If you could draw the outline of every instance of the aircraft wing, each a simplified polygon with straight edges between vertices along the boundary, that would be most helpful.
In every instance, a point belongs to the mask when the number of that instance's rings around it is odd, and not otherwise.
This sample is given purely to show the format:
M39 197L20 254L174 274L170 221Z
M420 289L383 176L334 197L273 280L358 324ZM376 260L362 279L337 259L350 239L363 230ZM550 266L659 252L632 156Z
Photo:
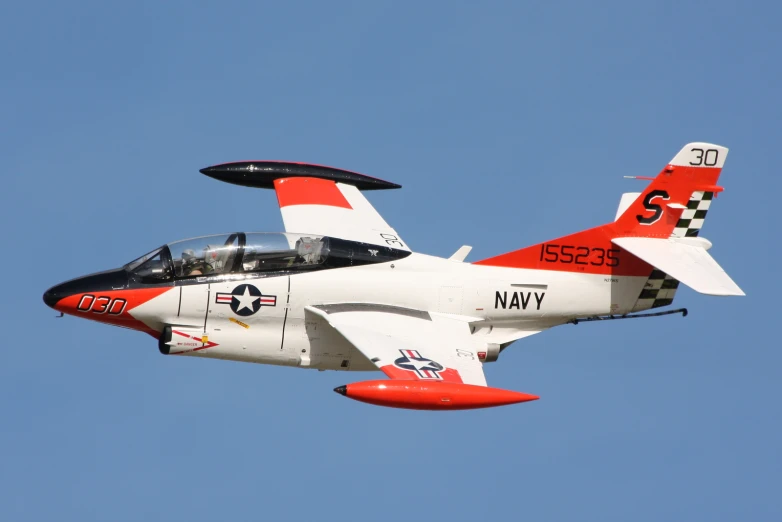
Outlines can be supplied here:
M239 185L262 188L273 188L276 192L286 232L318 234L405 250L410 250L396 232L382 217L362 194L363 190L400 188L399 185L349 171L317 165L275 161L248 161L223 164L205 168L201 172L216 179Z
M482 344L472 339L469 324L464 321L426 312L384 305L348 304L332 304L305 307L306 310L323 318L391 379L439 381L487 386L478 352Z

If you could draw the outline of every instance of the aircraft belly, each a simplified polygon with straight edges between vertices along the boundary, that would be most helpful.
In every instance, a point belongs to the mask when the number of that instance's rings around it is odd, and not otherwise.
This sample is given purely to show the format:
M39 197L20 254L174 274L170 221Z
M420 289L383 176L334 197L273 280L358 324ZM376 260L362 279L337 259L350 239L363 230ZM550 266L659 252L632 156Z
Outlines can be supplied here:
M171 355L181 355L278 365L296 365L298 360L290 355L289 351L281 350L278 340L278 335L283 323L278 321L263 325L257 325L249 329L235 328L232 323L216 321L213 325L209 325L205 331L201 328L172 327L171 344Z

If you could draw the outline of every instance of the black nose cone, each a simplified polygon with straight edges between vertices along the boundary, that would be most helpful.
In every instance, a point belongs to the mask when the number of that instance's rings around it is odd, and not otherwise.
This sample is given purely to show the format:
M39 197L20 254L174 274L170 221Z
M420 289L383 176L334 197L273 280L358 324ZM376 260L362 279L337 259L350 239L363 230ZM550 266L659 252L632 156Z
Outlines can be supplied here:
M128 276L124 269L116 269L108 271L92 274L67 281L49 288L43 295L43 301L48 306L54 308L58 302L64 298L72 295L93 292L107 291L124 289L128 287Z
M54 308L56 304L63 296L58 290L60 285L56 285L46 291L43 295L43 300L48 307Z

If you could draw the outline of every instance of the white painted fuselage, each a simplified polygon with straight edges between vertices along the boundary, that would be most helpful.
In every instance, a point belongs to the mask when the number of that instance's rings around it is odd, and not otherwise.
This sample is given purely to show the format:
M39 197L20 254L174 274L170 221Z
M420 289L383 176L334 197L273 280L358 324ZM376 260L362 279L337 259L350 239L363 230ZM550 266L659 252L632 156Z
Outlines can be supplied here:
M320 317L306 311L304 307L327 305L333 303L392 307L447 315L469 323L474 336L488 345L501 345L577 318L609 314L622 314L632 310L647 278L480 266L419 254L413 254L403 259L384 263L266 277L255 275L226 275L216 280L178 286L134 309L132 315L153 330L162 331L168 324L174 332L169 343L171 354L175 354L316 369L371 371L378 369ZM248 317L239 317L217 296L230 294L240 285L248 283L260 289L267 304Z

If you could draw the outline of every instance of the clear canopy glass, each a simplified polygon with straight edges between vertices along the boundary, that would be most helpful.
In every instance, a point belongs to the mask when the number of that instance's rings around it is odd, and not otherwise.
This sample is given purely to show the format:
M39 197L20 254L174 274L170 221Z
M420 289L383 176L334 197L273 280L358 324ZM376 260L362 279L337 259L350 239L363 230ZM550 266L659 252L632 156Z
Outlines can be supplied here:
M168 244L176 277L187 277L228 273L276 270L323 263L324 243L321 237L284 233L236 233L228 235L205 236L176 242Z
M169 259L166 252L165 247L161 247L125 265L126 269L140 277L142 280L151 281L164 281L171 278L171 268Z
M296 234L272 233L247 233L242 265L242 271L246 272L281 269L321 264L326 253L324 248L325 244L322 238L317 236L304 236Z
M301 271L363 265L386 262L405 257L411 253L393 248L310 234L278 233L238 233L204 236L173 242L155 250L129 263L124 267L141 283L159 283L165 281L229 274L282 271Z
M176 277L187 277L203 275L213 275L232 271L239 245L239 233L222 235L204 236L175 242L168 244Z

